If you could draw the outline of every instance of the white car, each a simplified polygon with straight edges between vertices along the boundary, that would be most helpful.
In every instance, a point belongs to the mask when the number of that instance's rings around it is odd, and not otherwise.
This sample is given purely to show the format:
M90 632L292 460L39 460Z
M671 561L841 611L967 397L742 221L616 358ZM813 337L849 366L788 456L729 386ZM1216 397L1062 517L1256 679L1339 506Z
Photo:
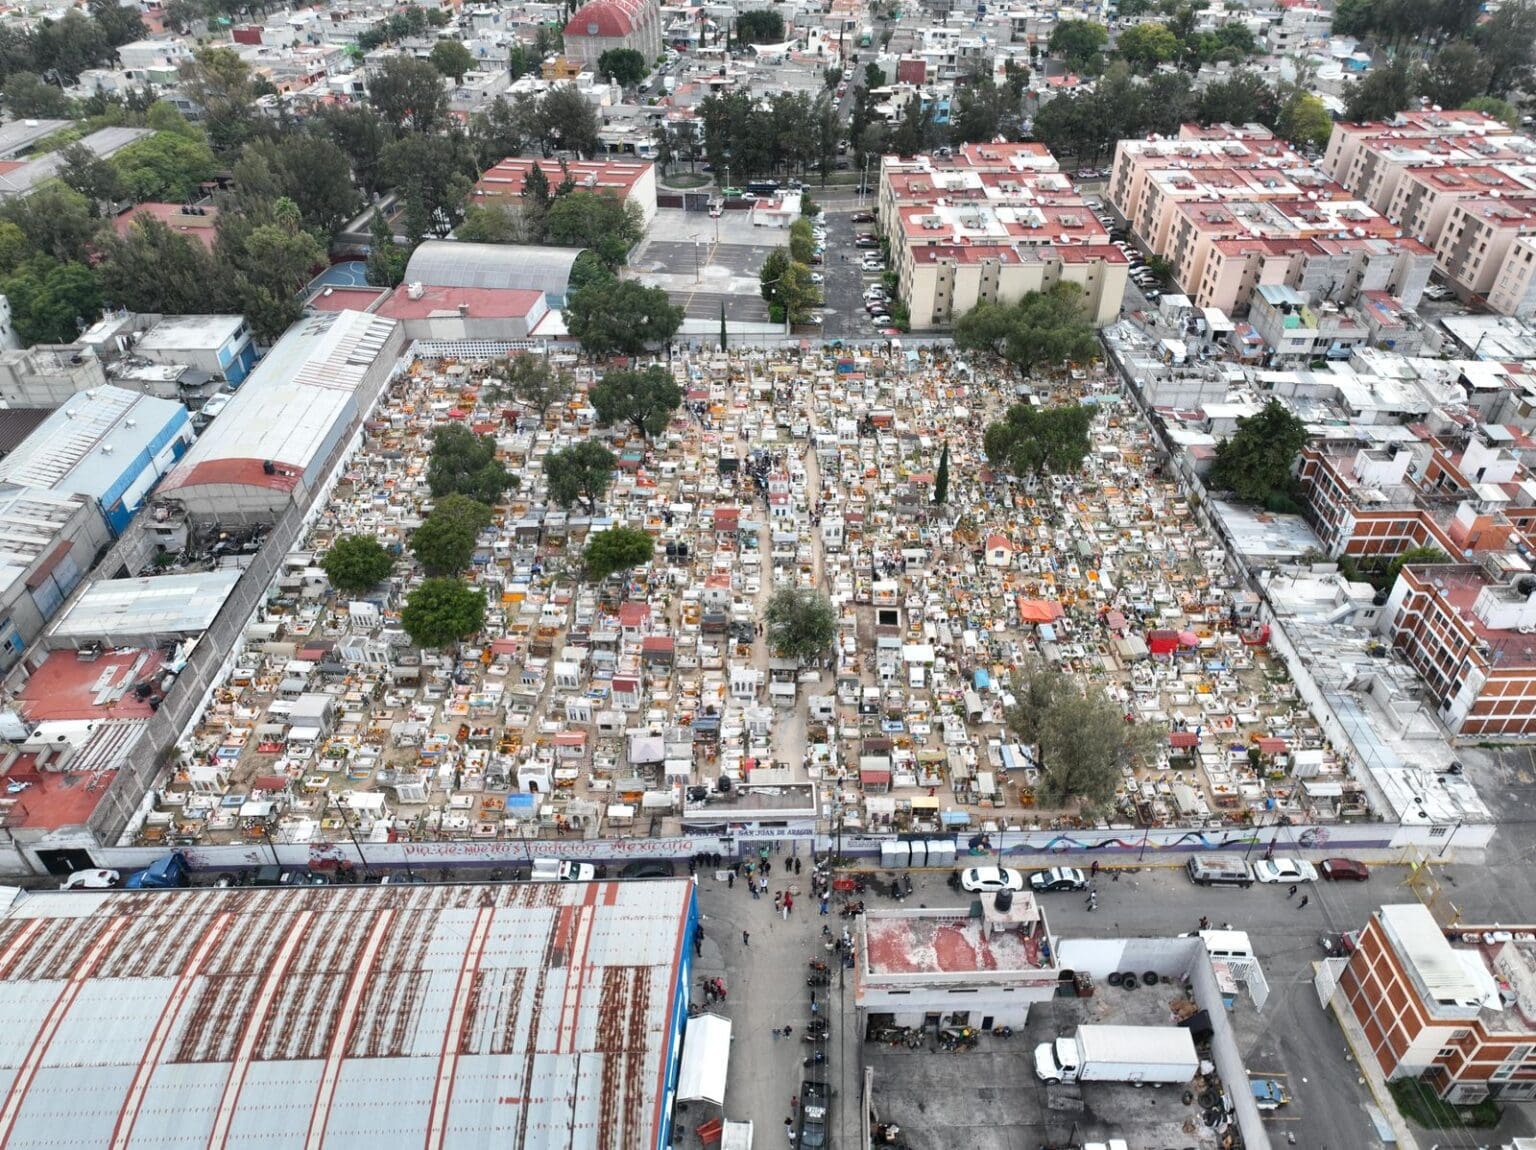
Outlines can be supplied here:
M811 284L822 284L824 281L824 277L821 273L813 272L809 276Z
M1023 875L1015 869L991 866L967 868L961 872L961 886L965 892L995 892L1004 890L1021 891L1025 886Z
M120 873L116 870L98 868L73 872L60 886L60 890L69 891L95 889L111 889L119 886L121 882Z
M1258 882L1272 884L1296 884L1317 881L1318 873L1314 865L1307 861L1288 858L1263 859L1253 865L1254 873Z

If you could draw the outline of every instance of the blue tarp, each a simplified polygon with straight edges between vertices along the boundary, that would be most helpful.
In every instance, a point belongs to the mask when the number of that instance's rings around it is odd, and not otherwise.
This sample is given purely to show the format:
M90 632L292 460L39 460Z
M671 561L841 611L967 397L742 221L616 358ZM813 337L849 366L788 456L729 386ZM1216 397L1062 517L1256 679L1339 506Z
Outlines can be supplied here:
M537 808L537 796L531 793L514 792L507 795L505 801L505 809L507 813L513 813L534 812Z
M976 690L985 690L990 688L991 684L990 676L988 671L984 669L979 669L974 672L973 679L973 684Z
M970 821L970 813L963 811L947 810L940 813L941 824L948 826L961 826L968 825Z
M1043 623L1038 625L1037 630L1040 642L1056 642L1056 634L1053 625Z

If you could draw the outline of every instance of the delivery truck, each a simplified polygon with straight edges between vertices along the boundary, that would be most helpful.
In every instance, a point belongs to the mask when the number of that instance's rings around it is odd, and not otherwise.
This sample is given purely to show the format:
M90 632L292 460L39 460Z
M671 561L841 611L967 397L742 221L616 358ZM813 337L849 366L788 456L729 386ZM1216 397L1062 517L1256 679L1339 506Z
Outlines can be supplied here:
M1034 1053L1037 1078L1048 1084L1070 1082L1187 1083L1196 1075L1199 1063L1190 1031L1182 1027L1110 1025L1080 1025L1074 1034L1038 1045Z

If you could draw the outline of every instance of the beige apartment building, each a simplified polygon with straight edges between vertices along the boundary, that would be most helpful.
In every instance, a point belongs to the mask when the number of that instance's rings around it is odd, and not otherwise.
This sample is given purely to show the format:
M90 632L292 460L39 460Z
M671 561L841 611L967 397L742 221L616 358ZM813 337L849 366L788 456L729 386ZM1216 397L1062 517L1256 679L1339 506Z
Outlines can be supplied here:
M1522 235L1511 244L1494 282L1488 293L1489 306L1500 314L1522 317L1536 315L1536 236Z
M901 298L915 332L944 328L980 302L1007 302L1065 281L1083 289L1085 307L1094 324L1110 323L1120 315L1129 261L1110 241L1107 230L1047 150L1038 144L967 144L952 156L884 157L878 199L880 225L888 244Z
M1523 236L1536 234L1536 196L1517 199L1478 199L1458 201L1452 205L1436 250L1436 268L1462 295L1487 297L1497 283L1513 244Z
M1320 168L1331 179L1367 199L1381 212L1388 208L1398 180L1407 169L1438 162L1477 163L1480 157L1493 158L1502 156L1522 140L1501 121L1480 112L1468 111L1402 112L1390 122L1336 123Z

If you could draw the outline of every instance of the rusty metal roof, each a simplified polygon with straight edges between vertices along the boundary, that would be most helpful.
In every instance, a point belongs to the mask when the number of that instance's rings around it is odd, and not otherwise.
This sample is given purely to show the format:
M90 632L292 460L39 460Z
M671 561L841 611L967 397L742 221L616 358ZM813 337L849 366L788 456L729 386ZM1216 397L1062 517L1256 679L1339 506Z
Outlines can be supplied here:
M676 975L683 963L692 884L680 880L625 884L424 885L31 894L20 898L0 921L0 1141L11 1150L70 1144L141 1150L198 1146L376 1147L424 1140L427 1146L575 1147L620 1150L657 1144Z

